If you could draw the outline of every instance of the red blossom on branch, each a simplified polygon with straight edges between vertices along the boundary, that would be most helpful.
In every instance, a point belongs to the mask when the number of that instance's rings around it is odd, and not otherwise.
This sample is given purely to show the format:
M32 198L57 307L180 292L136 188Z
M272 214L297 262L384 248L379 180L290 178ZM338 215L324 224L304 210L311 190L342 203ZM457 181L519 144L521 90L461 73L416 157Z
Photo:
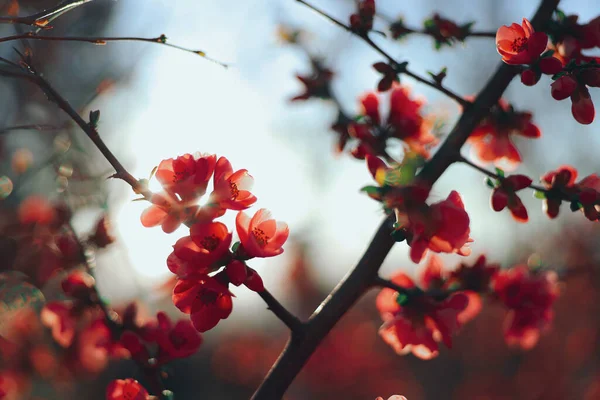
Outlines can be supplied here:
M512 135L518 135L530 138L539 138L541 135L539 128L531 122L532 114L528 112L519 112L514 110L506 101L500 100L498 104L491 109L487 117L483 119L473 131L469 137L468 141L472 146L472 150L477 158L485 163L493 163L498 167L504 162L508 163L508 168L513 168L522 161L521 157L511 138Z
M492 193L491 200L491 205L494 210L498 212L508 207L514 219L518 222L528 222L528 216L527 211L521 200L516 193L518 191L528 187L533 182L530 178L524 175L512 175L507 177L499 179L498 184Z
M225 319L231 314L232 308L232 294L224 283L214 277L206 276L198 280L178 280L173 291L172 299L175 306L181 311L190 315L194 327L200 332L204 332L211 329L216 326L221 319Z
M277 221L272 218L270 212L265 209L260 209L251 218L243 212L238 213L236 219L236 225L237 231L241 244L242 252L250 258L255 257L272 257L280 254L284 251L282 247L289 235L289 229L286 223Z
M358 3L358 12L350 16L350 27L354 30L359 34L364 35L373 28L373 22L375 14L375 0L360 0Z
M128 377L127 379L119 379L111 381L107 387L106 392L106 400L148 400L150 397L148 391L137 381Z
M447 199L428 206L423 203L414 205L409 203L405 210L396 208L397 226L405 231L407 235L407 242L411 248L410 255L413 262L418 263L429 249L434 252L455 253L463 255L471 254L467 245L470 241L470 220L460 196L456 191L452 191ZM404 193L410 193L405 197L413 197L414 190Z
M422 100L411 99L409 91L406 87L395 85L391 92L389 113L385 122L381 116L379 109L379 97L374 93L369 93L361 97L362 113L366 118L365 123L356 123L351 126L351 135L359 139L364 144L374 150L370 154L376 156L381 154L374 142L384 142L389 138L394 138L405 142L411 150L427 158L429 157L429 148L437 143L437 139L431 132L431 123L421 115L421 109L424 103Z
M546 49L548 41L548 36L542 32L535 32L529 21L524 17L521 25L514 23L510 26L503 26L498 29L496 36L496 43L498 52L502 57L502 61L508 64L530 64L536 61L539 57Z
M442 341L449 349L452 345L452 336L460 327L458 316L460 312L467 308L468 302L467 296L461 293L455 293L443 300L439 301L422 293L411 295L400 294L392 289L384 288L377 297L376 304L384 322L380 330L380 334L384 341L389 345L399 354L406 354L411 352L416 356L423 359L430 359L437 356L439 350L438 341ZM408 290L415 288L415 284L409 277L402 273L398 273L393 278L391 282Z
M547 272L531 273L526 266L517 266L507 271L500 271L495 277L493 284L493 291L509 310L505 320L504 335L508 344L516 345L526 349L532 348L538 342L541 332L548 327L553 318L552 306L558 295L557 278L555 273Z

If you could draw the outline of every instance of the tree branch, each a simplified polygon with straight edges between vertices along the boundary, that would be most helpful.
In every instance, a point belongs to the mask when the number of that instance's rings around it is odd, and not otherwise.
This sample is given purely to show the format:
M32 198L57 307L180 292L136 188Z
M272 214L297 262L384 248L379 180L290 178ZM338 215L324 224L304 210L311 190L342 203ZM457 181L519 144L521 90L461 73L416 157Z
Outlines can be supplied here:
M116 172L112 177L121 179L128 183L136 193L140 193L147 199L151 198L152 192L143 184L130 174L117 158L106 145L93 125L85 121L75 110L51 85L47 80L30 68L28 72L22 71L12 71L0 69L0 75L24 79L31 81L35 84L47 95L49 99L57 104L59 108L69 115L74 122L82 129L110 164L112 165Z
M414 79L443 93L465 107L469 105L470 103L462 97L450 90L446 88L440 83L434 82L422 77L415 73L407 69L405 65L397 61L384 50L380 47L366 34L357 32L349 26L329 15L325 12L319 9L303 0L295 0L298 2L306 6L322 16L326 18L338 26L355 35L360 38L376 51L386 58L391 65L395 68L398 74L404 74Z
M141 42L152 43L162 45L186 52L194 54L202 57L227 69L228 65L215 59L208 57L204 51L200 50L195 50L187 48L174 44L168 43L167 38L164 34L154 38L134 37L86 37L64 36L40 36L32 32L27 32L29 33L3 37L0 38L0 43L24 39L33 40L49 41L68 42L81 42L90 43L98 45L104 45L108 42L116 42L120 41L131 42Z
M66 0L47 10L24 17L12 17L0 16L0 23L15 24L19 24L33 26L37 28L47 29L49 28L48 24L53 20L57 18L61 15L69 11L86 3L93 1L94 0Z
M395 242L391 235L392 231L393 217L389 215L381 225L360 261L316 310L309 320L303 337L290 339L286 347L252 398L254 400L269 400L280 399L313 352L336 323L373 283L380 267ZM471 107L467 108L440 149L418 174L417 179L432 185L458 157L460 149L475 127L487 113L490 107L498 101L506 88L517 73L517 69L501 64ZM550 18L560 0L542 0L540 5L532 21L534 28L539 30ZM303 0L296 1L306 4Z
M264 300L267 305L267 308L273 312L277 318L281 320L291 331L293 335L301 335L304 330L304 323L300 321L297 317L288 311L270 292L265 289L265 290L258 292L259 296Z

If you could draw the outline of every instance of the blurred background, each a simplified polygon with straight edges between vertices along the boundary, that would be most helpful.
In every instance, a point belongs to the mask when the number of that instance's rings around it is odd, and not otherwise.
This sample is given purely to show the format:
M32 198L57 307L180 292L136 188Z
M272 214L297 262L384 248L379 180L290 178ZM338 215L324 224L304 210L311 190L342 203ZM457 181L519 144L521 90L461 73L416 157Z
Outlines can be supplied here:
M293 0L210 1L96 0L57 18L48 36L166 36L171 43L201 51L229 65L227 69L198 56L151 43L121 42L99 46L87 43L41 42L1 44L0 56L15 60L13 47L31 46L37 68L82 115L101 109L99 128L102 138L135 177L146 178L161 160L197 150L226 156L236 169L246 168L254 177L258 208L269 208L276 219L288 222L292 234L281 257L251 261L272 294L293 311L306 318L358 260L382 218L379 205L358 191L373 180L362 162L334 151L336 136L330 128L338 113L335 103L325 100L290 103L304 89L294 75L311 74L310 58L318 58L335 73L333 89L347 115L359 113L358 97L375 89L379 76L370 66L382 58L364 43ZM376 336L380 321L371 292L343 319L289 390L287 399L367 399L401 393L409 399L600 399L600 321L597 272L599 227L565 208L553 222L542 213L540 200L523 195L531 220L526 226L516 223L507 212L495 213L489 207L489 191L479 173L459 164L451 168L435 186L431 198L441 201L452 189L460 192L471 220L473 259L483 253L506 268L533 258L547 267L587 269L564 283L554 326L531 352L507 348L502 338L503 309L492 305L462 330L452 351L445 349L431 362L397 356ZM148 316L165 309L175 317L184 317L172 305L168 291L157 289L172 277L164 262L177 239L188 234L185 227L169 235L142 226L138 218L147 204L131 201L136 197L122 181L105 179L113 171L83 133L34 86L24 81L1 78L0 127L39 123L43 128L3 131L0 135L3 228L15 218L17 206L32 193L66 201L74 211L74 227L82 234L91 230L100 215L108 213L119 240L95 256L95 272L101 294L115 306L136 300ZM172 364L167 386L176 389L176 399L248 399L283 347L288 333L256 295L242 287L232 289L236 296L232 316L204 335L204 343L198 355ZM537 85L527 88L515 80L504 96L518 109L531 111L543 135L539 140L515 139L524 161L518 172L535 178L566 163L576 166L582 177L600 170L596 155L600 144L599 123L583 126L572 120L569 103L552 100L547 76ZM470 38L462 45L435 51L431 37L413 35L399 43L373 34L374 40L399 60L408 60L412 70L422 75L448 67L445 85L463 96L478 93L500 62L492 38ZM459 23L477 21L473 29L489 31L534 14L538 1L433 1L405 2L378 0L375 28L383 31L400 15L408 26L418 27L435 12ZM47 398L101 398L108 380L132 376L142 380L133 363L123 362L59 395L48 394L46 385L38 395ZM413 94L427 99L426 112L445 121L447 134L460 111L453 101L433 90L403 78ZM420 268L409 260L406 244L394 247L381 270L385 277L401 269L413 275ZM356 10L354 0L315 0L311 3L344 21ZM564 0L560 8L586 22L598 13L597 1ZM53 1L19 0L19 15L27 15L54 5ZM281 29L300 30L299 44L291 45L282 39ZM24 28L4 24L1 35L9 36ZM451 269L464 259L453 255L443 258ZM3 15L15 2L2 0ZM232 228L233 217L229 213L222 220Z

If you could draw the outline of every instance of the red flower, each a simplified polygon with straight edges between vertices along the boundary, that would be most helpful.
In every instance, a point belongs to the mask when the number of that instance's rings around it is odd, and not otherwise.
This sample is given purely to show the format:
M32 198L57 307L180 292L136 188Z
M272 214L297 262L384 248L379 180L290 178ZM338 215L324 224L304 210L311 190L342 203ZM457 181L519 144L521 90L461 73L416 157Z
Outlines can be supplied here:
M185 320L180 320L174 325L168 316L160 311L157 315L157 323L153 327L155 331L155 340L159 348L159 352L157 358L160 363L166 363L174 359L188 357L196 353L202 342L202 337L192 325L191 321Z
M396 208L397 224L407 231L411 259L416 263L420 262L428 249L435 252L456 253L463 255L470 255L470 249L466 246L470 239L469 217L465 210L460 196L456 191L452 191L447 199L429 206L425 205L409 209L404 213Z
M467 23L460 26L450 20L443 18L438 14L436 12L431 19L425 21L425 32L431 36L435 41L435 45L437 49L440 49L443 44L450 46L457 41L463 41L469 34L473 23Z
M225 271L230 282L236 286L244 284L251 290L258 292L263 291L264 287L262 279L255 270L249 267L242 261L234 259L226 265Z
M120 379L114 380L107 385L106 396L106 400L146 400L150 398L149 393L138 381L129 378L122 380Z
M225 209L238 210L242 210L246 209L256 202L257 198L250 192L255 181L245 168L234 172L230 162L224 157L220 157L217 162L215 170L214 185L214 191L211 193L209 203L222 210L221 216Z
M73 298L83 301L90 300L94 289L95 279L87 273L82 271L74 271L67 276L61 283L61 287L65 294Z
M461 262L458 268L450 273L450 277L447 285L449 288L460 289L469 299L468 307L458 316L460 323L465 323L472 319L480 312L482 305L481 294L485 294L489 291L491 282L499 270L498 264L487 264L485 255L481 255L471 267Z
M539 57L546 49L548 41L547 35L542 32L534 32L533 28L527 19L523 18L522 26L514 23L510 26L503 26L498 29L496 36L496 43L498 52L502 57L502 61L508 64L530 64L536 61Z
M174 159L172 158L164 160L160 163L156 171L156 177L163 187L165 191L173 197L176 195L183 201L187 201L195 199L205 194L208 183L214 171L216 159L216 155L207 155L209 154L197 155L185 154Z
M378 72L383 75L381 79L378 84L378 91L383 92L387 91L391 88L393 83L399 81L398 74L393 66L383 62L378 62L373 64L373 68Z
M43 197L32 195L23 200L19 206L18 214L20 223L23 224L38 224L47 225L52 223L55 219L57 215L55 209L49 201Z
M384 341L393 348L399 354L406 354L411 352L416 356L423 359L430 359L437 356L439 347L437 341L441 340L450 349L452 344L452 334L458 330L460 326L458 315L468 306L468 297L461 293L456 293L441 301L436 301L431 297L421 293L405 298L399 297L399 293L391 289L386 288L381 291L376 300L376 304L384 322L380 330L380 334ZM409 289L415 288L413 281L401 272L393 278L392 282L404 288Z
M570 166L561 166L558 170L549 172L541 178L541 181L548 190L546 193L544 203L544 209L546 213L550 218L554 218L558 215L560 206L564 195L569 196L575 194L578 190L574 187L577 176L577 170Z
M551 85L551 94L554 99L558 100L562 100L572 95L578 85L577 81L570 75L563 75L554 81Z
M40 314L40 319L45 326L51 329L53 339L61 346L65 348L69 347L72 343L75 336L77 321L73 313L73 304L69 302L56 301L46 303Z
M516 194L516 192L529 186L533 182L530 178L524 175L512 175L505 178L501 178L499 181L499 185L494 189L491 198L491 203L493 210L499 212L508 207L515 220L519 222L528 222L528 216L527 211L520 198Z
M350 24L351 28L360 34L365 34L373 28L373 21L375 14L375 0L361 0L358 4L358 13L350 15Z
M165 233L171 233L177 229L182 223L193 219L198 210L198 206L187 202L183 202L165 192L161 193L153 194L151 201L152 205L144 211L141 216L141 222L144 227L152 227L160 225Z
M430 132L431 127L429 122L421 115L421 109L424 103L420 100L414 100L410 98L408 89L399 85L394 85L390 97L390 109L388 117L384 124L380 115L379 108L379 99L375 93L369 93L360 99L363 109L363 113L368 119L368 124L360 124L370 131L374 131L370 135L383 138L392 137L403 141L415 152L427 158L429 157L429 153L428 148L436 144L438 139Z
M236 218L236 226L238 235L245 254L250 257L272 257L280 254L284 251L282 247L289 235L289 229L286 223L277 221L272 218L270 212L265 209L261 209L256 212L252 218L248 217L245 213L240 211Z
M112 232L111 227L110 221L107 216L102 216L98 221L95 228L94 235L90 236L89 241L94 244L98 248L104 248L111 244L115 242L115 239Z
M313 70L311 75L307 76L296 75L297 79L305 86L305 92L292 98L291 101L307 100L313 98L327 99L331 98L330 88L332 77L333 79L334 74L331 70L321 65L321 63L315 60L311 60L312 68Z
M175 286L172 297L173 302L178 309L187 314L191 314L191 320L195 328L200 332L204 332L211 329L216 326L221 319L226 319L230 314L232 310L232 295L226 286L213 277L206 276L198 280L179 280Z
M430 255L424 270L421 274L420 279L422 288L427 290L436 289L441 289L444 284L445 280L444 275L445 275L444 266L442 259L438 256L433 254Z
M97 373L103 370L108 363L110 356L126 356L128 352L124 350L118 342L114 342L109 328L106 324L104 318L100 318L93 321L89 324L79 333L76 344L77 356L77 368L82 368L86 371L93 373Z
M600 177L595 173L584 178L579 182L577 184L577 188L580 190L579 195L579 202L581 203L584 214L589 220L594 221L600 219L600 212L597 205L600 203Z
M495 277L493 284L493 290L509 310L505 323L505 338L507 343L527 349L532 348L537 343L541 331L547 327L552 320L553 316L552 306L558 295L558 288L556 280L556 274L550 272L531 274L526 266L521 265L506 271L500 271Z
M511 139L511 135L519 135L530 138L537 138L541 136L539 128L531 122L532 115L528 112L516 112L507 102L500 100L498 104L491 109L489 115L481 121L471 134L468 140L476 157L485 163L493 163L496 165L500 165L502 161L508 161L509 167L513 167L521 162L521 157L516 147Z
M588 89L585 85L579 84L576 88L571 95L572 106L571 108L572 114L576 121L582 124L589 124L594 121L595 115L595 108Z
M196 278L200 277L214 270L219 267L218 262L226 258L229 253L229 248L232 239L232 235L228 230L227 226L219 222L212 222L204 224L194 224L190 230L190 235L179 239L174 246L174 252L167 258L167 265L172 272L185 279Z

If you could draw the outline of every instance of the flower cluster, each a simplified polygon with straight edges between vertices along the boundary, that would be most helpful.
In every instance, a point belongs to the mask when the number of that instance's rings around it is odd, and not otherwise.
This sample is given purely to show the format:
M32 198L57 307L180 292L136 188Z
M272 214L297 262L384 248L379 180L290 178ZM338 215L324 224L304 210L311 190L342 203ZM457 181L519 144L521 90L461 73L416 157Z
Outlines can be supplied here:
M186 154L175 159L163 160L155 173L164 188L163 198L170 196L172 204L179 204L165 209L155 202L142 216L142 222L146 227L163 223L163 230L168 231L184 222L190 227L188 235L177 240L172 253L167 257L167 267L178 277L171 298L178 309L190 316L194 327L201 333L214 328L220 320L227 318L232 310L232 294L228 288L230 283L236 286L243 284L251 290L259 292L264 290L262 280L255 270L246 265L246 261L255 257L271 257L283 253L282 246L288 238L289 230L285 223L275 221L268 210L260 209L251 217L242 212L256 202L256 197L250 192L254 180L245 169L234 171L229 161L224 157L218 158L214 155L193 156ZM226 225L214 220L224 214L228 210L237 210L236 225L239 242L232 244L232 234ZM204 207L197 206L199 198L205 193L211 178L213 179L213 189ZM164 219L155 218L148 224L148 214L164 215ZM164 223L170 221L166 230Z
M349 122L347 128L350 137L358 140L359 144L352 150L353 156L358 159L364 159L367 155L378 156L386 154L387 139L396 139L401 141L412 151L420 154L425 158L429 157L429 148L437 143L437 139L432 133L432 124L422 114L423 101L411 98L408 88L398 85L394 85L390 94L389 111L385 120L381 115L379 106L380 100L377 94L369 93L363 96L360 101L362 107L361 116L357 122Z
M567 200L571 202L571 209L575 211L581 209L585 216L592 221L596 221L600 219L600 177L596 174L592 174L575 183L578 174L576 169L570 166L565 165L554 171L550 171L541 178L542 182L547 189L544 195L544 207L545 211L550 218L554 218L558 215L560 206L563 200Z
M496 38L497 49L505 63L519 65L529 65L521 74L521 81L528 86L534 85L540 80L541 74L552 75L553 82L551 86L552 97L557 100L562 100L570 97L572 103L571 112L576 121L582 124L589 124L594 121L595 111L588 87L600 87L600 67L597 58L584 56L580 50L600 47L600 17L585 25L578 25L576 16L567 17L558 12L557 17L548 28L553 44L548 48L548 35L543 32L535 32L527 19L523 19L522 26L515 23L509 26L499 27Z
M541 333L552 320L552 306L558 295L555 272L530 272L526 266L519 265L507 270L500 270L497 265L487 263L485 256L480 256L472 266L462 264L453 271L444 270L442 260L432 254L420 277L420 286L416 286L412 279L403 273L398 273L392 278L390 286L383 289L378 296L376 304L384 322L380 330L381 338L399 354L412 353L419 358L428 359L435 357L439 351L438 341L450 348L452 344L452 336L462 325L476 316L482 308L482 295L502 302L508 310L505 321L504 337L508 345L517 345L526 349L533 347L537 342Z
M375 9L375 0L360 0L358 3L358 8L357 13L350 15L350 27L356 32L361 35L366 35L369 31L373 29L373 22L376 10Z
M473 131L469 137L468 142L472 147L472 151L477 158L485 163L492 163L497 166L502 166L508 169L514 169L522 160L521 156L511 137L517 135L532 139L541 137L540 129L531 121L533 115L528 112L515 111L513 107L505 101L501 99L498 104L492 107L488 115L483 119Z
M410 257L417 264L429 250L440 253L457 253L461 255L470 255L470 250L467 244L472 241L470 237L470 220L460 196L456 191L452 191L446 199L429 205L425 203L429 194L429 188L409 182L414 175L403 173L406 168L407 164L392 168L387 166L381 159L369 155L366 159L369 170L380 187L367 187L363 189L374 199L382 202L386 210L394 210L396 217L396 230L401 233L411 248ZM393 175L400 175L396 180Z

